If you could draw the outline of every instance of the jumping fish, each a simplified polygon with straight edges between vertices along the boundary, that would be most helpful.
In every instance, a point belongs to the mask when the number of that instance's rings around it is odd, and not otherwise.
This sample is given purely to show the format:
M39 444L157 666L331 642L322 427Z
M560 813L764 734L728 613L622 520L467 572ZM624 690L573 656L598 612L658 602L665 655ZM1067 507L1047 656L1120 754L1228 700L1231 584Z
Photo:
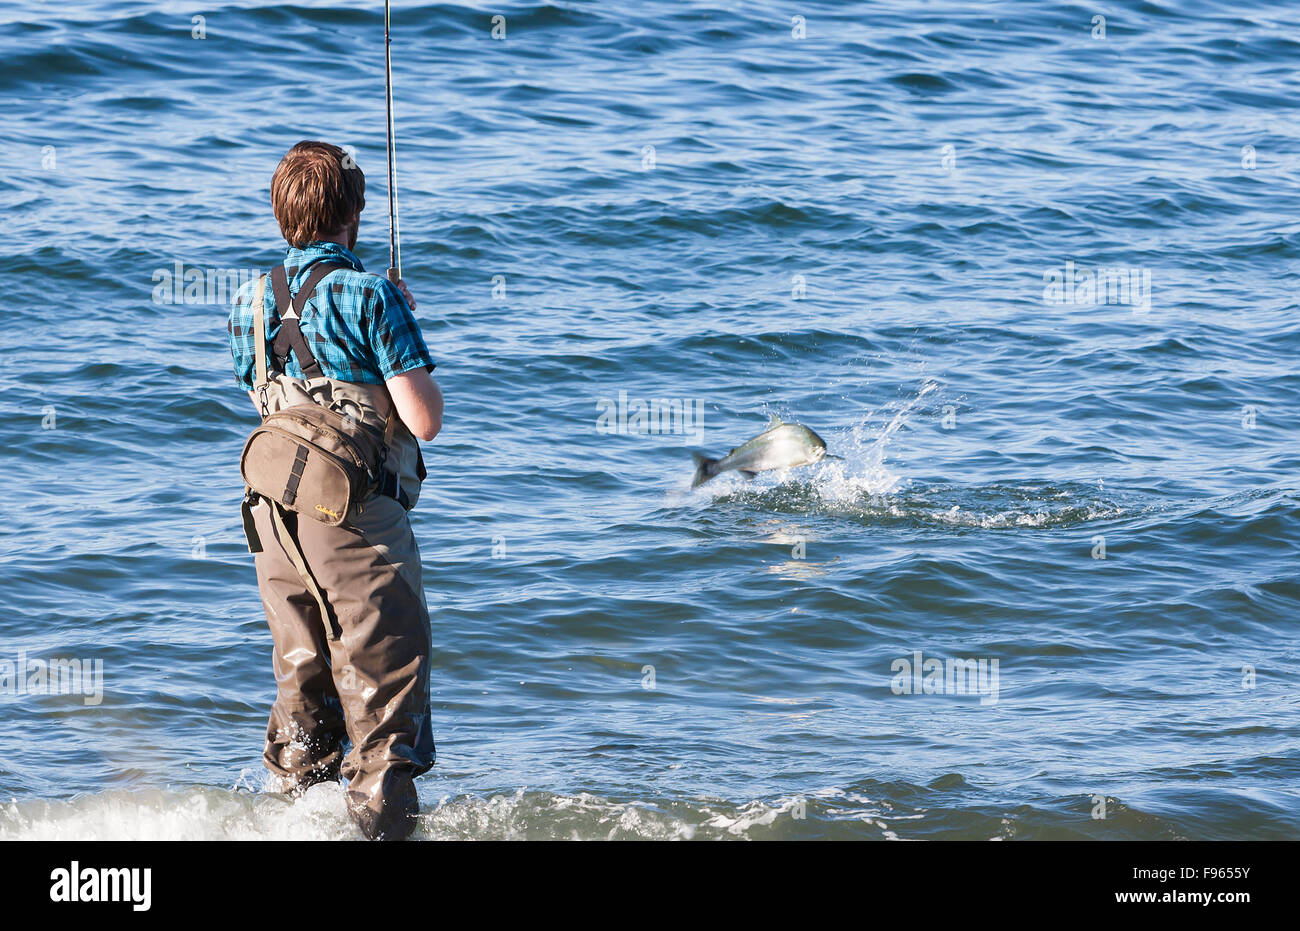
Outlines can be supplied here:
M737 470L749 480L764 471L789 468L817 463L824 458L841 458L833 456L828 457L825 441L813 431L801 425L784 423L774 413L765 430L742 445L732 449L726 456L715 459L694 452L693 457L696 467L692 489L725 471Z

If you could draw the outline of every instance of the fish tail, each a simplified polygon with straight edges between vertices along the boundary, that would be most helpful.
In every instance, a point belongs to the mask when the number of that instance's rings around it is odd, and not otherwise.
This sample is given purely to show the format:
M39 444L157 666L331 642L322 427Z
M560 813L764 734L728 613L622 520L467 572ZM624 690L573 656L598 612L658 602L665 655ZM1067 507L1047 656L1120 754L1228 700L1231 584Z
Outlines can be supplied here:
M714 468L717 464L719 460L707 457L699 453L692 453L692 458L696 468L691 488L695 488L702 484L715 475Z

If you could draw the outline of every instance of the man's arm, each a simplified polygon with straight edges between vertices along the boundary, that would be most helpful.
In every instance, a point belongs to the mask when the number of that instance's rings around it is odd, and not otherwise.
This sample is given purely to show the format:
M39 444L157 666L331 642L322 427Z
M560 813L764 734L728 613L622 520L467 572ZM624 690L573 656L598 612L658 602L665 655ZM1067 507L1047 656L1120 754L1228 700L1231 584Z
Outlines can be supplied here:
M406 349L398 355L402 365L407 370L384 380L397 413L412 434L422 441L431 441L442 428L444 404L440 388L430 374L433 365L413 313L417 303L403 279L395 283L401 299L394 302L397 306L386 305L383 312L375 316L375 324L386 327L386 333L375 333L372 344L378 346L403 345ZM411 359L421 359L429 364L416 368L409 368ZM383 287L393 287L385 280Z
M426 369L420 368L396 376L385 381L398 414L405 425L421 441L433 440L441 430L443 414L443 399L439 386Z

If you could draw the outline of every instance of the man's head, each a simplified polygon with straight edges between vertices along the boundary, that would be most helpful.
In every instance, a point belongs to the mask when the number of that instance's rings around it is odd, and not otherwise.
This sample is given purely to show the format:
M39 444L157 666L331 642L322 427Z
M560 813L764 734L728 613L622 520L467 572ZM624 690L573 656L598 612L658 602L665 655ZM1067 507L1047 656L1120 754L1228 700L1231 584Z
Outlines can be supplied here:
M271 182L271 204L283 236L292 247L301 248L314 240L335 239L346 233L348 249L355 246L360 212L364 207L365 177L351 156L339 147L321 141L302 141L292 147L277 166Z

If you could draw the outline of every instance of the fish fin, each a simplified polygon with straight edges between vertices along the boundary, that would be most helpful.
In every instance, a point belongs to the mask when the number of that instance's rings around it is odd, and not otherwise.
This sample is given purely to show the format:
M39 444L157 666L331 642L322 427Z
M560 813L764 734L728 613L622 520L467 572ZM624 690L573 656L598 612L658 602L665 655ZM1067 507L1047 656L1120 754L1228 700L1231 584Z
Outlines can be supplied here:
M823 460L830 460L845 461L845 457L840 456L831 454L827 454L823 456Z
M772 413L766 428L763 432L767 432L783 425L783 422L776 413Z
M719 460L707 457L699 453L692 453L692 459L695 465L696 469L691 487L693 488L697 487L705 482L716 474L713 470Z
M748 480L754 479L759 473L755 471L745 470L738 470L740 474Z

